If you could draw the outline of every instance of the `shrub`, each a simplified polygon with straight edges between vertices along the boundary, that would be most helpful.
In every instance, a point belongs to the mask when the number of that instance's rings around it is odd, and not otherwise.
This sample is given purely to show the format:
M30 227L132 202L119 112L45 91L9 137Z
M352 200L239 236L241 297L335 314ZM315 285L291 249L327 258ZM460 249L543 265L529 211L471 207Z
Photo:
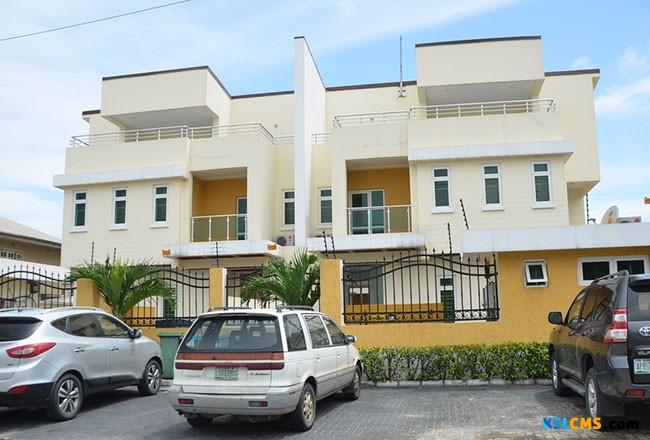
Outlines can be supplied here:
M507 343L492 345L471 345L393 348L363 348L359 349L364 365L364 370L368 379L373 382L392 381L411 381L458 380L476 379L485 381L496 378L507 380L520 380L549 378L549 352L547 343Z

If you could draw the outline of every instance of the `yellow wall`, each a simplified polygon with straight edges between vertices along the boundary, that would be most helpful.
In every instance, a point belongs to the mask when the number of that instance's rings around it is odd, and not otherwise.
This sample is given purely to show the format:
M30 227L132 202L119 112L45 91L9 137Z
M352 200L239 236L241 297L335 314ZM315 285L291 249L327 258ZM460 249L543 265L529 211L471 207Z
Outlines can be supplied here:
M357 336L359 346L424 346L462 344L539 341L548 341L552 325L547 322L547 314L552 311L560 311L564 314L579 291L585 286L578 285L577 259L582 257L638 255L650 255L649 247L571 250L555 251L502 253L498 255L500 319L494 322L467 322L445 323L441 322L421 323L394 323L361 325L357 324L345 324L341 327L345 333ZM549 281L547 288L524 288L523 262L530 259L546 259ZM321 281L323 295L341 291L340 287L334 286L334 280L340 280L342 274L329 265L325 274L333 278ZM321 299L321 304L326 304L326 309L321 309L339 322L341 321L341 305L332 303L332 297L325 302Z
M388 206L397 205L410 205L410 193L409 168L395 168L393 169L367 170L347 171L347 188L349 192L352 191L378 189L384 189L385 199L384 203Z
M203 181L195 177L193 181L192 216L223 215L235 214L237 210L237 197L247 197L247 187L246 178Z

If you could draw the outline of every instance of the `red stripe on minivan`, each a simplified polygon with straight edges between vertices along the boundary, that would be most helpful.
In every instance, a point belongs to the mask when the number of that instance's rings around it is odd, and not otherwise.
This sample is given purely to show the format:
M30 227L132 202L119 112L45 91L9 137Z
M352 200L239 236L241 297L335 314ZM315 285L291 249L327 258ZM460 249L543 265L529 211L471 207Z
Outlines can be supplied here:
M178 353L175 365L176 369L183 370L201 370L208 367L242 367L251 370L280 370L284 368L284 352L257 352L255 353ZM239 362L218 362L220 361L241 361ZM184 361L203 361L201 362L182 362ZM250 362L252 361L271 361L269 362Z

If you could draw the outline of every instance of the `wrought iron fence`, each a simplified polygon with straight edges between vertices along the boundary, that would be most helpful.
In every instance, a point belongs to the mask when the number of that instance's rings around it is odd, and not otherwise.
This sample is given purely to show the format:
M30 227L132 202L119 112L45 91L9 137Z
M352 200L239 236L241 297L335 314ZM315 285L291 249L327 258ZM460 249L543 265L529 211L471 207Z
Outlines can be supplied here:
M169 284L175 291L174 298L170 300L161 298L149 298L136 305L123 320L128 324L135 327L182 327L189 326L198 315L209 310L209 288L210 284L209 273L208 269L187 269L164 267L155 274Z
M432 321L453 322L458 321L495 320L499 318L498 286L496 261L494 255L489 259L463 259L457 254L442 254L412 253L372 262L360 263L345 263L343 269L343 290L344 318L346 323L403 322L421 322Z
M67 281L66 277L67 273L53 269L49 269L45 266L39 265L17 265L0 267L0 309L5 308L49 308L71 306L75 304L76 283Z

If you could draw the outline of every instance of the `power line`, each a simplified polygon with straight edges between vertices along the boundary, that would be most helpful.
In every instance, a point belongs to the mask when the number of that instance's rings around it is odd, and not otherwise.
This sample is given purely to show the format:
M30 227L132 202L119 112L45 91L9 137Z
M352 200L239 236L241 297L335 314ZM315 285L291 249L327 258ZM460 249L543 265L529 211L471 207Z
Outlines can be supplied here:
M53 32L86 25L110 20L118 18L167 7L191 1L192 0L181 0L165 4L147 8L129 12L101 18L83 22L44 30L40 31L16 35L4 38L0 38L0 42L18 39Z

